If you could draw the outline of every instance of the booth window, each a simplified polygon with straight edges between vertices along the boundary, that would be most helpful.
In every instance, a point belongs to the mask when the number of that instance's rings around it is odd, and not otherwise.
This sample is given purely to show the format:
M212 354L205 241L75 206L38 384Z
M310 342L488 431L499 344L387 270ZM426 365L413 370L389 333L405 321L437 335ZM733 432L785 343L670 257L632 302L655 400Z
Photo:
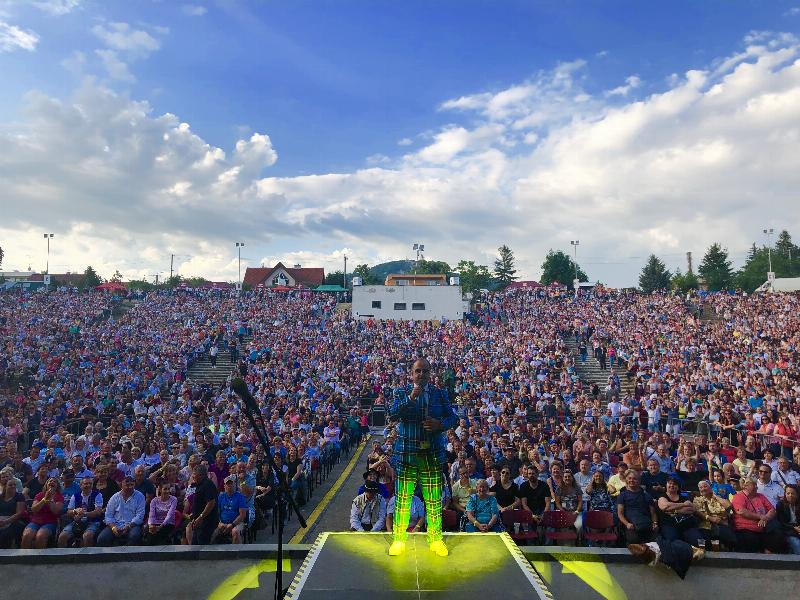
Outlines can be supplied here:
M394 310L398 311L401 310L406 310L406 303L394 303Z
M412 310L425 310L425 303L412 303Z

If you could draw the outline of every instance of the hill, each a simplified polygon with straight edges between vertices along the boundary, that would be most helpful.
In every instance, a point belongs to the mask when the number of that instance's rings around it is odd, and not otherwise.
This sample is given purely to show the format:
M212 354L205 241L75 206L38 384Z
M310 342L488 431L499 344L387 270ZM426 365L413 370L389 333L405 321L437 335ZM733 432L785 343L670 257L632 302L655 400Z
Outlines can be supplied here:
M410 260L396 260L375 265L370 268L371 275L383 282L388 274L400 274L411 273L413 269L414 261Z

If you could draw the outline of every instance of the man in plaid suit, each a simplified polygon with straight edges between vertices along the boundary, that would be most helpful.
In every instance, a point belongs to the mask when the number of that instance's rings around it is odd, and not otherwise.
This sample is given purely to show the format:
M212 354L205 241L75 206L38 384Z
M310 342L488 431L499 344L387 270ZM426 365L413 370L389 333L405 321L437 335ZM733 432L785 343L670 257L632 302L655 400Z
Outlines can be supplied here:
M431 550L440 556L448 556L448 550L443 540L441 495L443 486L443 465L445 461L445 440L444 431L457 425L457 418L444 391L429 384L432 368L426 359L418 359L413 363L411 377L413 384L395 390L389 416L400 420L396 428L398 436L394 444L393 465L397 473L395 515L393 525L393 542L389 550L391 556L401 555L405 549L412 496L417 482L421 486L427 518L427 538Z

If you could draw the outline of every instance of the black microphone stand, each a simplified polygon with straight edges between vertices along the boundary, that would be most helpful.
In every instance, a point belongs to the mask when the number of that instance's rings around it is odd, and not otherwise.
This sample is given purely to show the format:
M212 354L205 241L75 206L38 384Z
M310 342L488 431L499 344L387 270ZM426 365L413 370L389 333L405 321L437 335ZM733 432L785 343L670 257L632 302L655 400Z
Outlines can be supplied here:
M241 398L241 406L257 436L274 475L278 481L276 497L276 509L278 513L278 554L274 595L274 600L281 600L284 596L286 591L283 587L283 532L284 526L283 499L285 499L297 516L301 528L307 528L307 523L290 491L276 465L270 451L270 447L266 438L266 428L262 429L257 422L252 410L245 398Z

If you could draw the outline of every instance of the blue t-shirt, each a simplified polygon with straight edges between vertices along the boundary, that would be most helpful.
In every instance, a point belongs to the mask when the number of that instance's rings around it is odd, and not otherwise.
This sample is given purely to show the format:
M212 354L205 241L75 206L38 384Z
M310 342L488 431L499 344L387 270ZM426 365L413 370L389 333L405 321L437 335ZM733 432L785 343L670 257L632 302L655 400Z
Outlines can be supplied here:
M240 509L248 509L247 501L243 494L237 491L230 496L224 492L220 493L218 499L218 503L220 522L226 524L232 523L238 516Z

